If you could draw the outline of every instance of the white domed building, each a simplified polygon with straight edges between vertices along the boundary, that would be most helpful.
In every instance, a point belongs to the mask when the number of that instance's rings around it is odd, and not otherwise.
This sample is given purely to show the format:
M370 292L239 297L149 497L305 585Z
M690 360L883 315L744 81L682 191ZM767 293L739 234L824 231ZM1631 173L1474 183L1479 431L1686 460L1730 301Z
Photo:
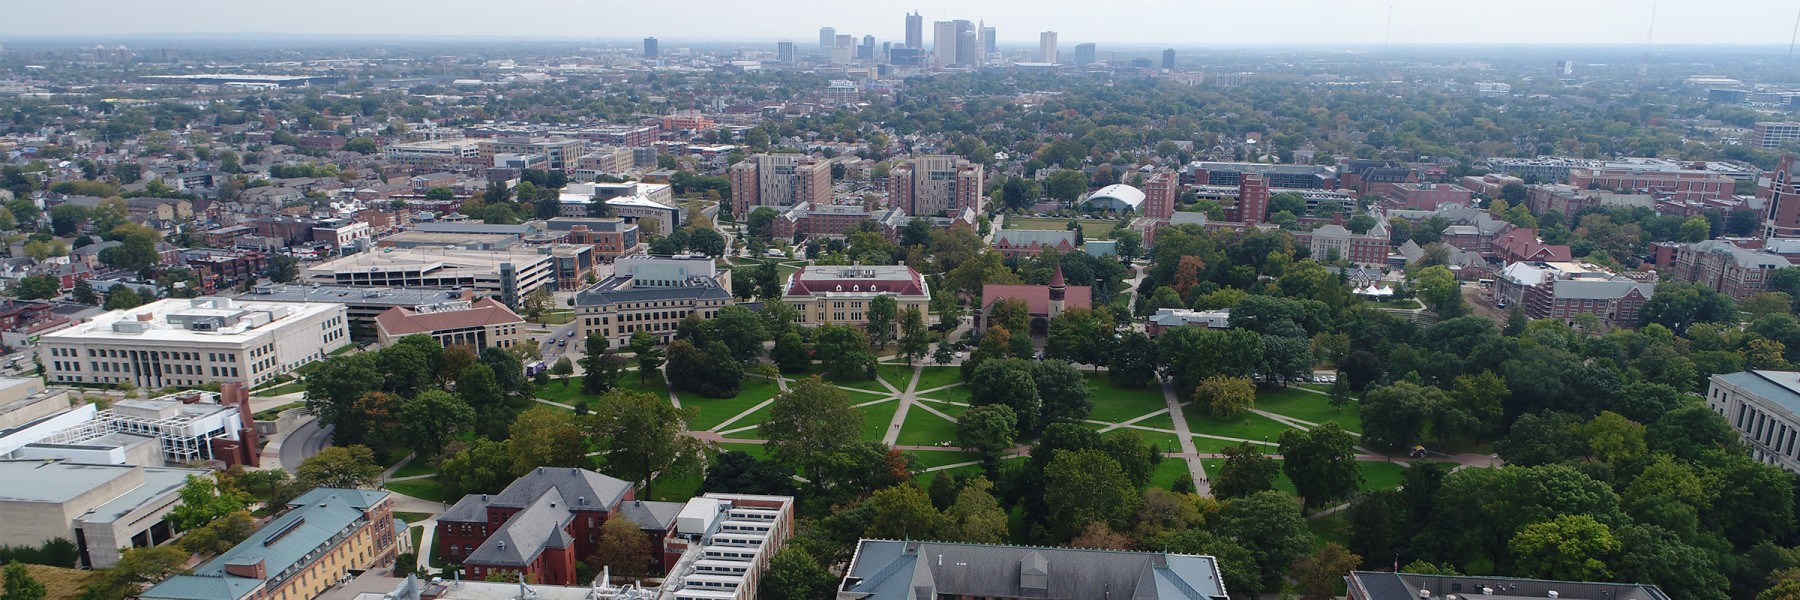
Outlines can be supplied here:
M1114 184L1102 188L1094 192L1078 205L1084 210L1096 211L1111 210L1117 212L1139 212L1146 197L1144 192L1130 185L1122 184Z

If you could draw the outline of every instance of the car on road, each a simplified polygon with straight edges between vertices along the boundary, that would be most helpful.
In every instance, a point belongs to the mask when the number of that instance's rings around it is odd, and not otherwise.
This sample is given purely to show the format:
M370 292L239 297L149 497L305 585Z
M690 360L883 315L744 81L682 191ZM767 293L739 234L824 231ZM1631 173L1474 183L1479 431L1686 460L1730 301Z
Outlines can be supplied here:
M559 341L558 342L558 347L566 347L568 342L567 338L564 339Z

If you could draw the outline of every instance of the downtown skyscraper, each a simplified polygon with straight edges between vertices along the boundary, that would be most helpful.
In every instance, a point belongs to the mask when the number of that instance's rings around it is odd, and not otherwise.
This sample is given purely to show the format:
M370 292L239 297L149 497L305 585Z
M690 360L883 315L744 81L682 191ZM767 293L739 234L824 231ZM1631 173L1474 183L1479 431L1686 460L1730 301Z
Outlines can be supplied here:
M916 9L913 13L906 15L905 20L905 43L907 48L919 49L923 50L923 19Z

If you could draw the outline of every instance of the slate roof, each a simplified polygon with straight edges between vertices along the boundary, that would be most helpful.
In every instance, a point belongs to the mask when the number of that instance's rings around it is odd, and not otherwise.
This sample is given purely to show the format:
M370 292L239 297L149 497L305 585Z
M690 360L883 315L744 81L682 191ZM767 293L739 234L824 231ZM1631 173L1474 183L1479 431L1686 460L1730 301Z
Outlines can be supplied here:
M1029 247L1035 244L1048 247L1053 247L1064 245L1072 248L1075 244L1075 232L1071 230L1033 230L1003 229L995 233L994 246L999 247Z
M540 467L515 481L499 494L489 495L472 494L465 496L448 511L439 516L439 521L481 523L487 520L486 507L524 508L532 504L547 492L555 491L561 506L592 510L606 510L620 502L631 488L630 483L586 469L545 467Z
M728 291L718 285L716 279L702 278L693 285L675 286L633 287L625 284L631 280L630 276L614 276L578 293L575 299L575 307L604 306L618 303L671 300L711 300L718 299L729 300L732 296Z
M566 504L560 504L557 493L546 493L539 496L526 507L507 520L505 524L465 559L467 563L486 565L511 566L529 566L545 549L566 548L574 541L564 528L575 516Z
M1221 599L1227 597L1213 557L1159 553L862 539L842 585L840 598L857 598L867 600L907 600L953 596L1020 598L1046 597L1069 598L1112 598L1116 600ZM1043 573L1046 588L1024 587L1022 576Z
M643 501L639 500L623 503L619 508L616 515L628 518L645 530L667 530L673 528L677 517L686 504L673 502Z
M1644 283L1620 279L1618 280L1557 280L1552 283L1554 296L1558 300L1611 300L1627 296L1635 289L1646 300L1654 294L1655 283Z
M842 266L814 266L803 267L790 276L784 297L802 297L832 293L861 293L876 292L896 294L902 296L928 296L927 287L921 275L908 266L876 265Z

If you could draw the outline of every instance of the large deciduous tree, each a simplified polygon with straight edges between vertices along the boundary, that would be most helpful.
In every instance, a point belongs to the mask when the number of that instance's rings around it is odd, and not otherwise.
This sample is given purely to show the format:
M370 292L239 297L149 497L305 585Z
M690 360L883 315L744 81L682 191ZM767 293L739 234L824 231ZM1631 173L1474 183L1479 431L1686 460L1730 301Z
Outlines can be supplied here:
M674 467L684 455L701 450L698 439L682 435L686 423L699 414L697 408L678 409L666 399L654 395L615 389L600 399L589 424L590 435L598 444L609 474L644 484L643 496L651 496L654 476Z
M1283 468L1308 506L1320 506L1329 501L1343 498L1354 492L1362 483L1362 475L1355 462L1355 439L1333 422L1328 422L1309 431L1288 430L1280 436L1280 451L1283 456Z

